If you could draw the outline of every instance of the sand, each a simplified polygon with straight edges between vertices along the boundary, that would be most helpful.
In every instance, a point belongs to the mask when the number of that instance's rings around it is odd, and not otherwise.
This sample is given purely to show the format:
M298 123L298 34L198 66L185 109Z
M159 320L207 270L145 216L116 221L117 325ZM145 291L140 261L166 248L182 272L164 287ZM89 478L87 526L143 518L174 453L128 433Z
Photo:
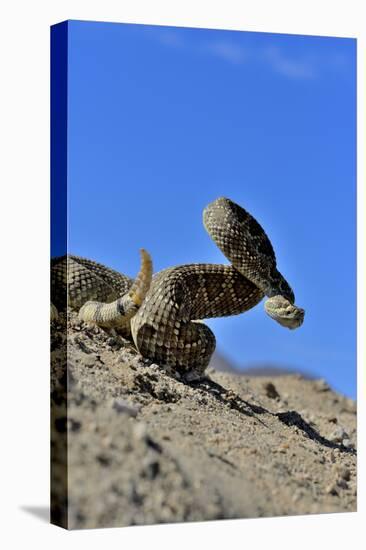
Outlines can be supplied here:
M324 380L310 380L298 375L259 377L220 372L209 367L206 380L186 384L172 372L141 358L130 342L79 322L74 314L69 313L67 354L65 324L63 318L53 327L51 376L52 432L52 522L73 529L240 518L249 518L356 511L356 402L331 390Z

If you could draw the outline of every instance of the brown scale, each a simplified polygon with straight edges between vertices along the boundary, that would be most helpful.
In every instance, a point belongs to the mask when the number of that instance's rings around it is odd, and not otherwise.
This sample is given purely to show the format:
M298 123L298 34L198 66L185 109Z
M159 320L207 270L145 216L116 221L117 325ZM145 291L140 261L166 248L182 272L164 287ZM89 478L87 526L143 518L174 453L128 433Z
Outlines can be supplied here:
M262 290L265 295L269 297L279 295L285 296L292 304L295 300L294 293L284 277L277 269L275 254L270 240L261 226L246 210L229 199L221 197L208 205L205 209L203 215L204 226L216 244L238 271Z
M239 273L234 267L217 264L191 264L168 269L161 272L154 277L149 291L142 305L131 322L133 336L136 345L142 355L158 363L170 365L184 371L190 370L202 373L205 369L215 348L215 337L210 328L196 320L234 315L247 311L260 302L264 293Z
M98 263L78 256L69 255L51 259L51 300L58 310L64 309L66 305L66 295L68 300L68 305L78 310L86 301L93 300L109 303L126 293L131 286L133 281L132 279Z

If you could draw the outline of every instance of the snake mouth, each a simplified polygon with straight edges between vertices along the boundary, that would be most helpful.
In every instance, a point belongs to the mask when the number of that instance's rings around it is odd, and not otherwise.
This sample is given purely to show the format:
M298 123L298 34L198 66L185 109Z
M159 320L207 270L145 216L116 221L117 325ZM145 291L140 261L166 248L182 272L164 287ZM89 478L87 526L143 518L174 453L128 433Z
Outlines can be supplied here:
M293 330L301 326L304 320L305 310L292 304L282 296L275 296L275 297L268 299L265 304L265 310L268 315L282 326L291 330Z
M304 317L304 313L302 316L298 316L291 318L282 317L278 316L270 315L273 319L277 321L280 325L285 327L291 330L298 328L302 325Z

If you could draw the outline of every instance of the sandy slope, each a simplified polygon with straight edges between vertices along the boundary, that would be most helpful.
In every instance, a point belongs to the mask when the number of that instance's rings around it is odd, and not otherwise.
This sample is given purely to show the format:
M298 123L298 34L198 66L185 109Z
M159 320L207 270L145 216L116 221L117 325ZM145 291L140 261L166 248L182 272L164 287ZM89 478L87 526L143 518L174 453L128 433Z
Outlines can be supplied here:
M63 365L65 336L54 331L52 347L52 443L54 466L53 520L73 528L86 528L169 522L352 511L356 511L356 407L353 401L335 393L322 380L308 380L296 375L271 378L235 376L209 369L207 381L187 385L158 366L142 360L129 343L117 337L111 337L99 329L82 326L72 315L69 324L68 363L68 394L63 390L66 377ZM66 472L68 476L69 515L66 515ZM69 405L67 416L65 411L66 397ZM63 467L67 457L68 471Z

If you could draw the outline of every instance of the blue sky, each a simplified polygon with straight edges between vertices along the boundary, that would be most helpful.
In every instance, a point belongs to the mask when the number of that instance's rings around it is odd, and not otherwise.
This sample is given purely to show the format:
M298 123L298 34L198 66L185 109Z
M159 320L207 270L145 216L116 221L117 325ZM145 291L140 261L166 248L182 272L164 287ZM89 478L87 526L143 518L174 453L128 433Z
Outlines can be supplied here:
M296 303L307 311L303 327L291 332L273 322L263 311L263 302L244 315L207 321L217 336L217 348L240 367L268 364L300 369L327 379L334 388L354 398L356 391L356 192L356 41L350 39L71 21L69 25L69 59L68 170L69 192L69 252L95 259L132 276L139 267L138 249L143 246L152 254L155 271L174 265L195 262L228 263L203 229L201 212L207 203L220 196L228 196L251 212L268 232L277 255L278 266L296 292Z

